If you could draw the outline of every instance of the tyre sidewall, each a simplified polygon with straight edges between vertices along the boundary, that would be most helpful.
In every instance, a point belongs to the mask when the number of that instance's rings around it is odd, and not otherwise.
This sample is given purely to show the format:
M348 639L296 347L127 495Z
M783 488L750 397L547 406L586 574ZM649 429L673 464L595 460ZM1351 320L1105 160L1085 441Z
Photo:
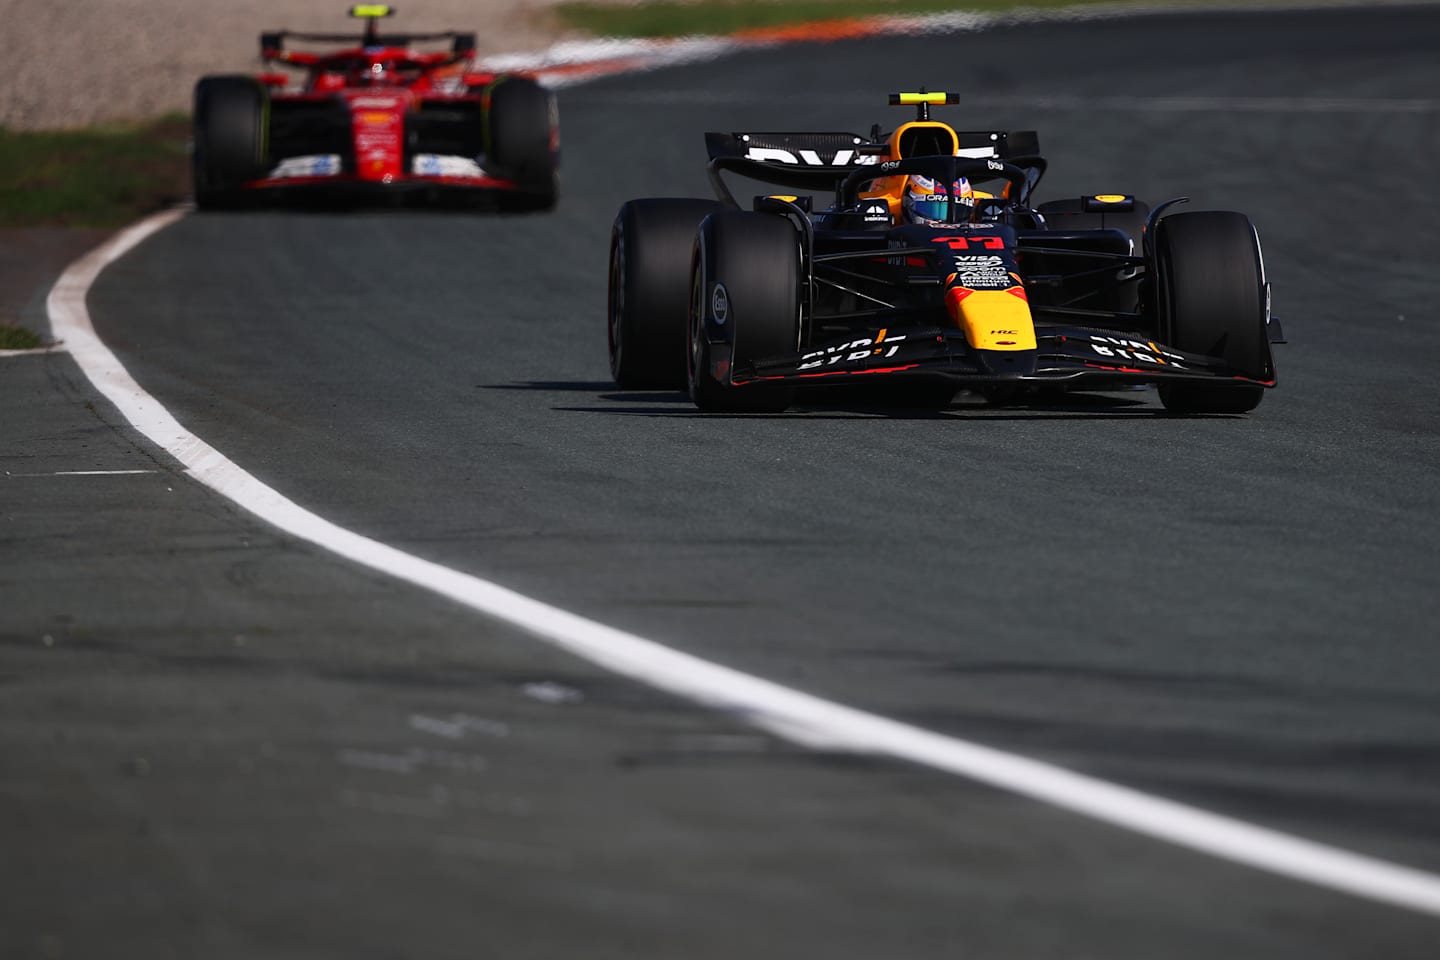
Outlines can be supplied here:
M703 409L762 411L784 409L793 397L792 389L755 384L734 387L731 378L735 365L798 350L800 261L799 238L789 221L767 214L723 210L704 219L697 233L691 279L689 378L692 399Z
M546 199L553 206L558 165L558 106L553 94L528 77L504 76L491 83L486 96L484 146L487 167L520 185L523 194L536 198L535 203L543 206ZM523 205L523 199L515 197L514 205Z
M250 76L206 76L196 84L194 96L194 149L192 163L197 204L203 207L228 205L234 202L241 187L247 182L263 176L267 168L269 109L268 88Z
M1154 240L1156 281L1154 292L1160 339L1169 346L1222 360L1238 374L1254 380L1271 380L1273 371L1266 326L1265 281L1257 234L1245 215L1221 210L1174 214L1158 221ZM1186 413L1242 413L1259 404L1264 388L1258 385L1174 381L1161 384L1160 395L1168 410Z
M624 389L684 389L687 383L686 362L689 312L691 253L698 224L721 205L716 201L685 198L655 198L630 201L622 206L612 226L607 301L607 333L612 377Z

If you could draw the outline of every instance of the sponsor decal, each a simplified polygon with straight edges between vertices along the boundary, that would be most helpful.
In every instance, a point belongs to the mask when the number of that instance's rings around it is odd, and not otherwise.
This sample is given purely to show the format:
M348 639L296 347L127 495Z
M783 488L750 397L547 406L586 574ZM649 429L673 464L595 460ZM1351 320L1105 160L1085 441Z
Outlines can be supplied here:
M359 97L351 100L351 105L356 109L392 110L398 107L403 103L402 99L390 97Z
M467 157L447 155L427 154L416 154L411 168L416 175L455 177L470 177L479 178L485 176L485 172L475 160Z
M382 126L362 126L355 129L354 142L357 158L362 168L374 169L376 164L398 160L401 149L399 123Z
M887 330L882 328L874 338L862 338L807 353L803 357L798 369L802 371L842 363L852 363L878 356L885 360L896 355L899 349L899 343L906 339L904 335L887 338Z
M1104 195L1096 195L1092 198L1098 202L1107 204L1122 203L1129 199L1127 195L1109 194Z
M1018 282L1004 257L998 254L954 253L951 258L955 272L947 278L947 284L977 290L990 290L1005 289L1015 286ZM1000 237L982 237L978 238L961 238L979 241L996 241L992 244L981 242L974 245L981 249L1004 247Z
M335 154L309 155L286 158L278 163L268 176L269 179L280 179L298 177L317 177L338 175L341 171L341 157Z
M1156 365L1167 365L1180 369L1186 369L1179 356L1163 350L1153 342L1144 342L1123 338L1098 335L1091 335L1091 346L1100 356Z
M878 158L872 156L858 155L855 150L846 148L838 150L831 159L826 159L820 155L818 151L810 149L800 149L794 152L781 148L749 147L745 155L745 159L766 162L775 162L796 165L840 167L850 165L867 165L874 164Z
M711 311L716 324L724 324L728 317L729 304L727 291L723 284L717 282L714 286L711 297Z
M869 223L875 222L880 223L889 223L891 219L888 205L884 200L867 203L861 210L864 222Z
M395 115L387 112L373 111L362 111L358 113L358 118L361 123L369 125L388 125L394 121Z
M997 270L966 270L958 271L954 276L953 284L974 290L986 290L1005 289L1015 285L1013 277L1002 269Z
M992 159L989 160L987 160L987 168L993 171L1002 172L1005 170L1005 163Z

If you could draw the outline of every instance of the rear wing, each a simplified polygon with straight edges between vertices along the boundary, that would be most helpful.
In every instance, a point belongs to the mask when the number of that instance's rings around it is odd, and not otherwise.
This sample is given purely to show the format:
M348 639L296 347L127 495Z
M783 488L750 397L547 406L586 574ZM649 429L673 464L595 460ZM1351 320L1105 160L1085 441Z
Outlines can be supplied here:
M312 54L288 55L283 47L289 38L303 42L357 44L367 51L382 48L403 49L414 43L451 41L453 55L456 59L471 56L476 51L476 34L472 32L444 31L427 33L378 34L378 20L393 16L396 11L385 4L360 4L349 8L349 17L365 20L364 34L306 33L285 30L261 33L260 38L262 59L309 63L316 57Z
M430 33L392 34L365 36L350 34L307 33L282 30L260 33L261 56L266 60L285 59L288 53L285 49L285 41L292 40L308 43L345 43L364 46L403 49L415 43L450 41L452 54L457 58L466 57L474 53L478 46L475 32L445 31Z
M727 170L755 180L800 190L819 191L833 190L858 167L878 164L890 157L889 137L880 135L878 126L870 137L844 132L709 132L705 133L711 182L721 200L735 201L718 174ZM959 148L956 155L969 158L1010 160L1036 157L1040 151L1036 131L955 131Z

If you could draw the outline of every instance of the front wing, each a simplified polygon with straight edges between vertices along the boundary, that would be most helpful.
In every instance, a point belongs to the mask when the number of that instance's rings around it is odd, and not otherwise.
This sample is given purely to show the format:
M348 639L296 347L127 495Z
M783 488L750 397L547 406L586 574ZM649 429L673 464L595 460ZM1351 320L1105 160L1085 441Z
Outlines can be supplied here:
M268 176L245 184L243 189L259 194L330 193L338 195L383 195L425 191L456 193L530 192L534 189L515 181L485 174L461 175L410 173L379 180L343 173L316 175L287 175L282 168Z
M955 328L910 329L844 339L798 354L737 364L729 371L729 382L736 387L765 383L819 384L849 382L878 377L918 377L950 380L958 387L1016 383L1021 384L1098 385L1108 382L1152 383L1202 380L1275 386L1273 367L1262 380L1234 369L1218 358L1180 351L1162 344L1113 331L1082 327L1036 326L1036 350L1003 351L974 349Z

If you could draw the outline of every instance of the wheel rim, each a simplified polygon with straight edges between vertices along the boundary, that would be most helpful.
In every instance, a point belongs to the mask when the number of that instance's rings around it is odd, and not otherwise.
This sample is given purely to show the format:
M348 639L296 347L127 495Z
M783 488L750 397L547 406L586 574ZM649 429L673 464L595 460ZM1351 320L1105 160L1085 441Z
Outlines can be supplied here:
M690 307L687 326L689 331L689 343L687 351L687 380L692 398L698 395L700 370L703 362L703 332L702 293L703 287L697 265L692 266Z
M608 318L607 331L608 335L610 364L612 376L619 378L623 362L623 332L621 328L621 319L624 308L624 254L623 233L617 228L615 235L612 239L608 298Z

